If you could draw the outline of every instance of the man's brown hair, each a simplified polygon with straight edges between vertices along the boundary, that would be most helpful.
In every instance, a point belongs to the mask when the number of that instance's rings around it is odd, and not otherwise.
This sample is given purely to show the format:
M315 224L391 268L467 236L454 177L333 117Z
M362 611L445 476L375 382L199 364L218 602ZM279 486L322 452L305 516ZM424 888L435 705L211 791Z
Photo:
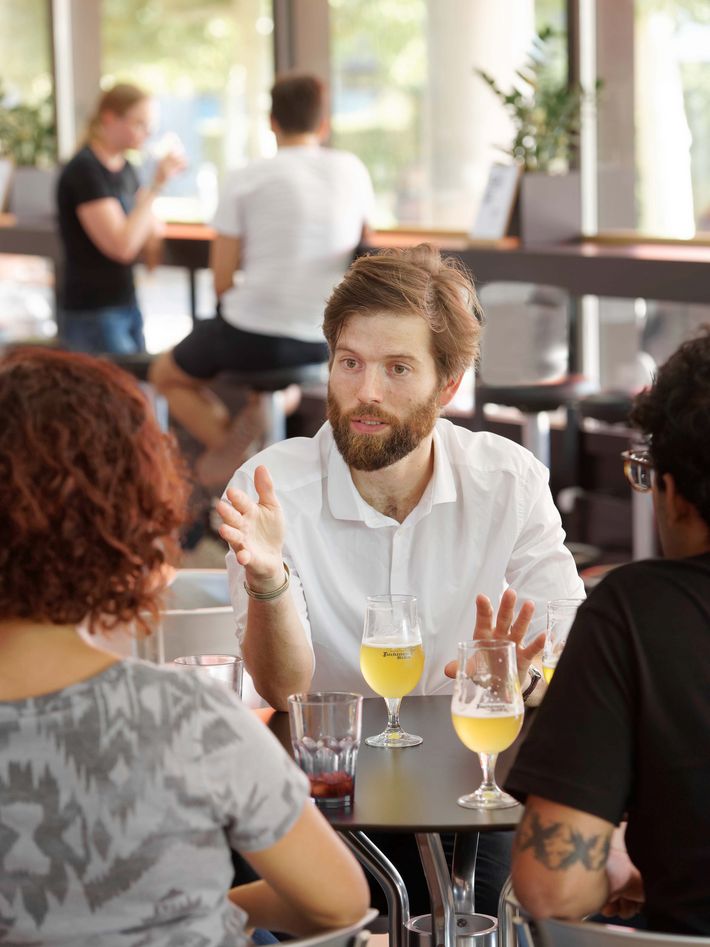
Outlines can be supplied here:
M443 384L458 377L479 359L480 333L483 316L471 276L463 264L454 257L443 258L437 249L427 244L422 244L410 249L386 250L359 258L352 265L339 285L335 288L326 305L323 329L332 356L343 328L351 316L380 314L419 315L426 321L431 331L431 343L439 380Z
M271 91L272 104L271 115L282 131L288 134L298 134L316 132L319 128L323 119L325 103L325 87L323 82L315 76L304 74L299 75L288 75L277 79Z

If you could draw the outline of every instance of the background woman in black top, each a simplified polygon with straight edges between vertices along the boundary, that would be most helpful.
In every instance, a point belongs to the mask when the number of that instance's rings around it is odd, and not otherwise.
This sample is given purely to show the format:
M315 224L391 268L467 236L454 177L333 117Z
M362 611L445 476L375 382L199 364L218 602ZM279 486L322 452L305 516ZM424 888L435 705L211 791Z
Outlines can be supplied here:
M136 302L132 264L148 242L160 234L160 225L152 213L153 201L165 183L185 166L183 155L175 153L168 154L158 163L151 185L141 188L135 169L126 158L125 151L141 148L150 132L152 119L152 104L147 92L131 84L119 84L101 95L89 124L86 143L63 169L59 179L57 195L60 233L64 249L65 265L59 324L63 340L70 349L87 352L131 353L144 350L143 320Z

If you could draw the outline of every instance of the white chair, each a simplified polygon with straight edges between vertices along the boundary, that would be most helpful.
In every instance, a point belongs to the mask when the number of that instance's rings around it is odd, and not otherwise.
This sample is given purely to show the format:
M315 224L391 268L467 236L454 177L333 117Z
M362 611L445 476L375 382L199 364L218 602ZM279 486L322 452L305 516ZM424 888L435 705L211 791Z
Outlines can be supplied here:
M530 932L533 925L522 921L517 923L519 940L523 947L526 943L535 947L710 947L710 938L660 933L652 933L627 927L583 922L572 922L548 919L534 921L534 932L530 941Z
M362 918L357 922L342 928L325 931L312 936L288 941L289 947L363 947L369 939L370 931L365 928L372 923L378 915L378 910L370 908Z
M169 662L181 655L208 653L240 655L240 650L236 635L236 626L229 593L226 569L186 569L177 571L166 596L165 607L160 616L159 624L148 637L137 637L132 629L117 629L105 635L98 635L92 639L96 644L123 656L133 655L159 664ZM250 707L265 707L265 703L255 690L251 677L244 671L241 699Z

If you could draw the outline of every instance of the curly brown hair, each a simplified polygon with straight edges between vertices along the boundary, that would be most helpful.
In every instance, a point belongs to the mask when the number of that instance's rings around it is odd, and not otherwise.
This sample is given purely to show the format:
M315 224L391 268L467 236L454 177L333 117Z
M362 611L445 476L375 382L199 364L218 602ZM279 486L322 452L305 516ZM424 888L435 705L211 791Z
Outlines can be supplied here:
M710 406L710 326L704 326L700 336L684 342L660 368L652 386L637 396L630 417L632 424L641 430L647 440L657 474L671 473L679 492L695 507L702 518L710 527ZM664 484L659 475L657 482L661 490Z
M341 332L352 315L375 315L382 312L398 315L419 315L426 321L431 331L431 343L439 380L443 384L462 375L465 370L478 362L483 314L470 273L456 257L442 257L438 249L428 244L421 244L412 248L383 250L360 257L352 264L342 281L336 286L326 304L323 329L332 356Z
M60 624L75 624L87 618L90 631L133 621L145 632L158 613L161 589L157 569L177 559L176 531L185 519L187 491L180 460L172 439L160 431L143 394L134 379L111 363L88 356L35 348L18 348L0 360L0 620L21 618Z

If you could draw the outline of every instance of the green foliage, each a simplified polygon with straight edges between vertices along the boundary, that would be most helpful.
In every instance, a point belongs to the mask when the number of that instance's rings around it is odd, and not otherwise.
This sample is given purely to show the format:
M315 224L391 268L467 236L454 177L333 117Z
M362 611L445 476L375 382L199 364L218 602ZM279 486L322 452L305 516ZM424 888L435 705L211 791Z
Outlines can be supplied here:
M9 106L5 104L5 93L0 79L0 153L4 157L12 158L17 166L26 166L49 167L56 163L57 151L54 109L51 95L34 103L20 103Z
M156 94L188 86L198 92L223 92L231 70L240 58L240 20L236 13L234 0L205 0L199 4L191 0L102 0L103 73L121 81L134 81Z
M555 44L561 41L564 35L547 26L534 39L532 48L523 67L515 73L519 82L509 91L503 90L491 75L482 70L475 71L493 91L512 119L515 135L512 145L505 151L522 164L526 171L554 171L567 169L579 140L582 108L585 102L596 102L602 83L598 80L594 92L588 93L578 84L570 85L555 67Z

